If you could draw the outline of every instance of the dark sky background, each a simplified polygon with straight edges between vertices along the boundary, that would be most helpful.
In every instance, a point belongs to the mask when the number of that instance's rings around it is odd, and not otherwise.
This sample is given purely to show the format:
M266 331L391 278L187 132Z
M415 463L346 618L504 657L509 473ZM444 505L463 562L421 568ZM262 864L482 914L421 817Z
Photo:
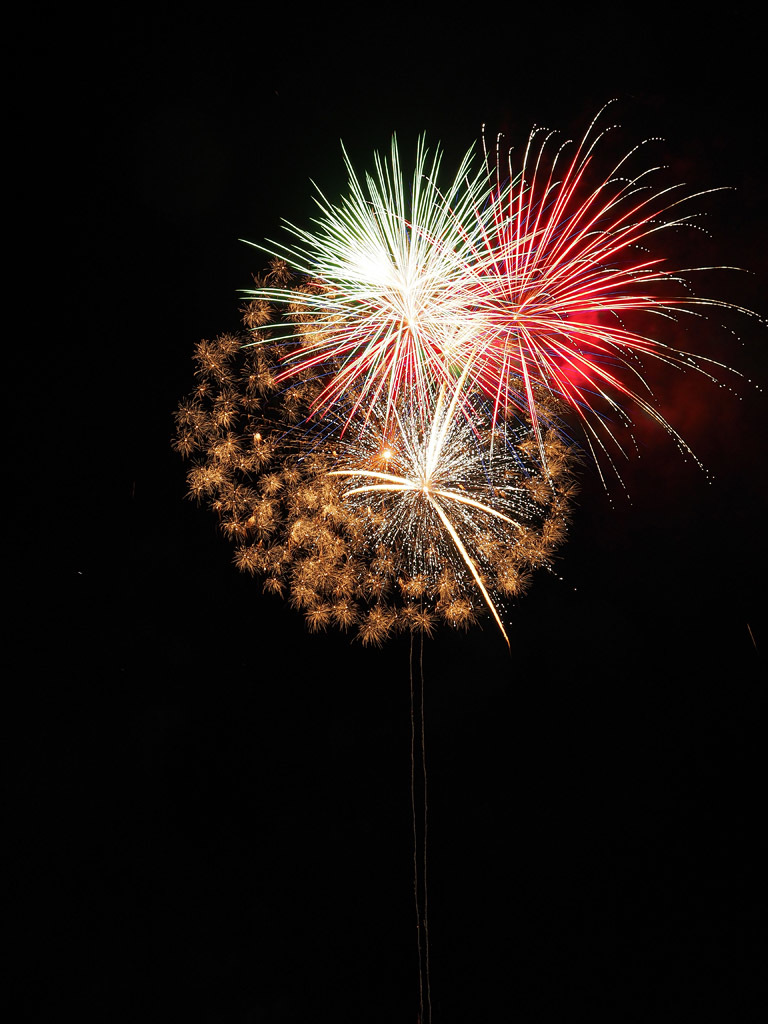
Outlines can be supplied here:
M61 15L19 40L20 65L45 86L17 120L35 228L34 390L47 404L32 470L39 516L21 591L17 781L24 822L19 834L25 1020L266 1024L314 1021L415 1022L418 1003L412 879L408 638L372 652L337 634L310 636L298 615L236 570L211 514L185 500L185 466L170 446L175 405L191 389L194 342L238 326L238 289L249 286L259 255L237 240L277 237L282 217L305 225L312 211L310 178L332 197L345 189L340 138L359 167L396 132L406 153L422 131L445 146L450 169L486 126L521 146L534 122L578 138L601 105L612 98L626 145L657 135L656 157L693 190L734 186L700 201L712 239L672 241L691 263L724 263L752 271L708 277L701 288L766 314L764 70L757 30L732 12L682 20L644 10L586 14L376 11L373 26L325 8L263 15L255 4L194 15L159 4L152 14L113 12L86 24ZM713 483L657 429L640 426L641 455L623 468L631 502L616 483L606 492L589 465L556 578L544 573L511 613L511 654L490 625L467 635L440 633L424 649L429 806L429 907L433 1024L586 1019L594 1022L755 1021L765 968L764 846L765 710L765 397L748 381L723 373L724 387L670 372L652 376L666 414L705 463ZM714 316L680 339L766 387L766 330L755 321Z

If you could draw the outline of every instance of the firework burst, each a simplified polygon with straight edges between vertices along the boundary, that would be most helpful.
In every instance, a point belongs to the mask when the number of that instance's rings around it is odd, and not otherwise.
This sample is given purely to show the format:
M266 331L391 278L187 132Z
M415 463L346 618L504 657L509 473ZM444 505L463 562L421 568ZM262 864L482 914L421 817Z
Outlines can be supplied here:
M552 426L544 435L549 471L542 470L536 441L528 424L513 420L494 426L478 397L444 384L429 395L429 406L417 408L405 391L391 408L383 397L362 416L353 413L359 396L348 388L334 410L322 418L312 415L322 384L309 376L280 391L274 385L275 350L268 345L239 349L231 334L197 346L198 387L178 408L175 448L192 463L188 476L191 497L207 503L218 516L221 530L235 545L234 562L242 570L261 577L266 591L283 596L304 615L310 631L336 626L353 630L364 644L379 644L398 629L430 633L440 624L464 629L489 612L506 640L505 605L525 591L535 569L548 565L567 532L568 499L575 489L571 473L573 454ZM553 420L554 411L542 408L539 415Z
M691 451L657 407L644 377L643 363L649 358L712 377L713 371L727 368L662 342L671 322L683 316L700 316L709 308L731 309L753 316L749 311L715 299L695 295L690 276L712 267L675 269L658 249L662 234L683 227L697 227L691 201L707 193L689 194L683 186L656 185L659 167L630 171L640 145L625 153L608 174L594 172L595 151L610 129L598 129L599 114L573 153L568 142L556 145L554 133L534 129L524 151L522 171L502 185L498 158L495 184L489 203L492 225L474 256L481 315L475 315L476 343L472 379L501 406L526 407L538 436L534 385L546 387L576 412L594 455L595 444L605 452L608 438L620 448L615 429L617 422L630 426L633 406L662 426L687 453Z
M520 591L519 563L522 550L530 564L546 561L547 547L540 535L532 542L532 525L538 522L541 513L532 492L540 481L528 470L514 441L527 440L527 431L510 428L495 439L487 419L476 409L471 416L458 413L462 393L458 387L450 394L444 384L431 403L428 418L413 413L411 402L403 402L403 413L395 406L389 424L380 411L369 418L363 431L350 442L345 432L343 444L335 443L341 457L328 475L346 482L342 497L348 507L372 514L371 542L398 552L398 560L406 570L411 594L436 594L449 578L453 589L461 592L461 606L474 609L478 592L504 636L508 640L499 611L499 595ZM544 489L544 501L554 498ZM459 621L455 611L446 617Z
M254 305L276 304L285 311L283 338L290 342L277 379L288 382L307 368L322 373L331 357L337 368L317 397L318 408L327 411L349 386L357 389L360 404L374 405L384 395L389 410L406 391L421 403L435 384L457 377L474 348L472 305L475 268L472 257L488 228L483 212L490 189L486 169L472 169L472 150L467 153L451 183L444 190L438 185L442 156L439 146L431 158L423 138L418 145L413 176L407 181L394 137L388 161L375 154L375 173L360 181L345 152L350 194L334 205L320 193L314 231L287 225L298 242L294 247L277 245L270 251L311 282L301 289L265 280L246 295ZM258 330L264 325L257 320L251 326Z
M664 257L646 250L666 232L695 223L685 188L654 185L657 168L630 172L638 146L616 162L609 174L594 175L595 154L606 133L595 119L575 151L553 142L553 133L532 131L518 176L501 174L501 159L474 172L470 150L446 189L439 187L441 149L430 158L423 140L418 145L413 177L405 177L395 139L388 160L375 156L375 172L360 180L346 156L350 194L334 205L320 194L314 230L289 226L297 244L277 247L270 270L247 295L242 320L250 335L225 335L196 347L198 388L178 409L177 450L191 461L190 494L210 503L236 547L235 562L304 611L310 628L355 626L362 641L377 643L396 628L429 630L439 621L463 626L489 612L504 636L503 601L521 592L532 570L548 561L563 538L575 456L560 425L563 408L574 412L598 466L638 410L665 428L685 451L690 450L656 406L642 367L648 359L712 376L716 365L663 342L663 327L683 315L699 317L709 308L740 308L693 294L688 278L695 271L671 269Z

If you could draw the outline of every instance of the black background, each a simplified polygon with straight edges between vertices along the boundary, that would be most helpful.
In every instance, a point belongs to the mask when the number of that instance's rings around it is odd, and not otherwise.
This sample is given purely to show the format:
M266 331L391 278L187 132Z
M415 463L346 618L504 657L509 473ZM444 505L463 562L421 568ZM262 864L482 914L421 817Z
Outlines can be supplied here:
M418 1005L410 808L409 640L399 637L378 653L341 635L309 636L299 616L238 572L210 514L186 501L185 466L170 448L175 403L192 388L192 345L238 324L238 292L260 268L258 253L238 241L278 237L282 217L304 225L312 213L310 177L333 197L346 186L339 139L359 167L396 132L405 153L423 130L445 146L448 171L486 127L521 147L535 122L578 138L606 100L627 144L660 135L649 156L694 190L734 186L699 201L712 237L672 241L689 264L728 263L753 272L709 277L702 289L765 313L764 85L757 28L730 12L684 18L642 9L562 15L555 9L406 12L270 11L250 5L195 14L160 4L150 13L116 10L86 19L46 12L17 39L20 202L33 244L25 281L35 293L26 314L27 377L12 376L13 452L33 438L10 504L23 527L33 523L11 621L18 659L12 688L25 699L9 721L20 748L13 770L24 825L15 830L25 1019L167 1022L415 1021ZM757 1020L764 967L764 599L766 487L763 440L766 332L756 321L714 315L676 339L733 367L757 384L721 372L724 387L671 371L651 374L665 413L706 464L712 482L657 429L640 424L641 451L622 470L630 497L586 466L571 535L556 565L512 611L511 654L490 626L466 635L441 633L424 646L429 804L429 909L433 1022Z

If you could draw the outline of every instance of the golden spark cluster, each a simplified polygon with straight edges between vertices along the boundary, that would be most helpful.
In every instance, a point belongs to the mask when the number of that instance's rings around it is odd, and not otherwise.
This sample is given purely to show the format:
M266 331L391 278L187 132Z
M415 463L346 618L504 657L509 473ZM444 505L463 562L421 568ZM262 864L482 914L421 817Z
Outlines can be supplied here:
M298 346L316 347L318 330L333 330L325 319L320 329L308 315L297 338L295 326L306 290L320 287L308 278L292 282L284 265L274 263L268 277L297 292L296 307L277 312L262 300L250 301L242 311L243 330L198 342L194 351L196 386L177 408L174 447L188 462L189 497L211 506L223 532L234 544L234 565L262 580L264 590L281 596L302 613L311 632L332 626L351 631L364 644L378 645L398 630L431 634L441 624L465 629L489 612L506 639L503 617L505 603L525 592L534 570L550 564L567 531L569 498L574 494L574 452L556 428L557 409L540 393L538 413L546 428L542 436L518 416L500 422L471 387L438 385L426 395L403 389L393 404L385 393L377 404L360 402L360 387L349 387L332 409L319 411L319 396L336 367L329 364L280 381L280 368ZM291 341L282 341L282 316L291 317ZM255 326L261 340L252 344Z

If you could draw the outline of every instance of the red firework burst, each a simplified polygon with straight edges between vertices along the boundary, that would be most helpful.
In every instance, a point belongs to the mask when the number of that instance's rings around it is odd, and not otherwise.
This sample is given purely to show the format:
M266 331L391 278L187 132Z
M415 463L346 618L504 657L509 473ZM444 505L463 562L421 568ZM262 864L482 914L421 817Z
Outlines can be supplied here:
M687 445L659 411L643 375L643 361L649 357L685 369L695 368L709 376L717 364L664 343L664 326L683 315L702 316L705 307L740 308L719 300L699 297L692 291L689 275L708 268L670 268L668 259L656 250L659 233L683 226L695 226L697 212L690 212L690 201L706 193L688 193L682 185L656 186L656 166L634 173L629 169L640 145L627 152L608 174L595 175L595 150L610 128L597 129L598 115L571 156L568 142L555 147L553 132L535 128L528 139L520 175L501 185L498 170L491 198L492 224L475 256L480 284L476 291L479 324L472 377L499 406L525 406L535 425L538 421L532 385L546 386L578 414L594 454L593 442L605 451L607 438L618 444L614 423L630 424L630 408L638 408L666 429L687 452Z

